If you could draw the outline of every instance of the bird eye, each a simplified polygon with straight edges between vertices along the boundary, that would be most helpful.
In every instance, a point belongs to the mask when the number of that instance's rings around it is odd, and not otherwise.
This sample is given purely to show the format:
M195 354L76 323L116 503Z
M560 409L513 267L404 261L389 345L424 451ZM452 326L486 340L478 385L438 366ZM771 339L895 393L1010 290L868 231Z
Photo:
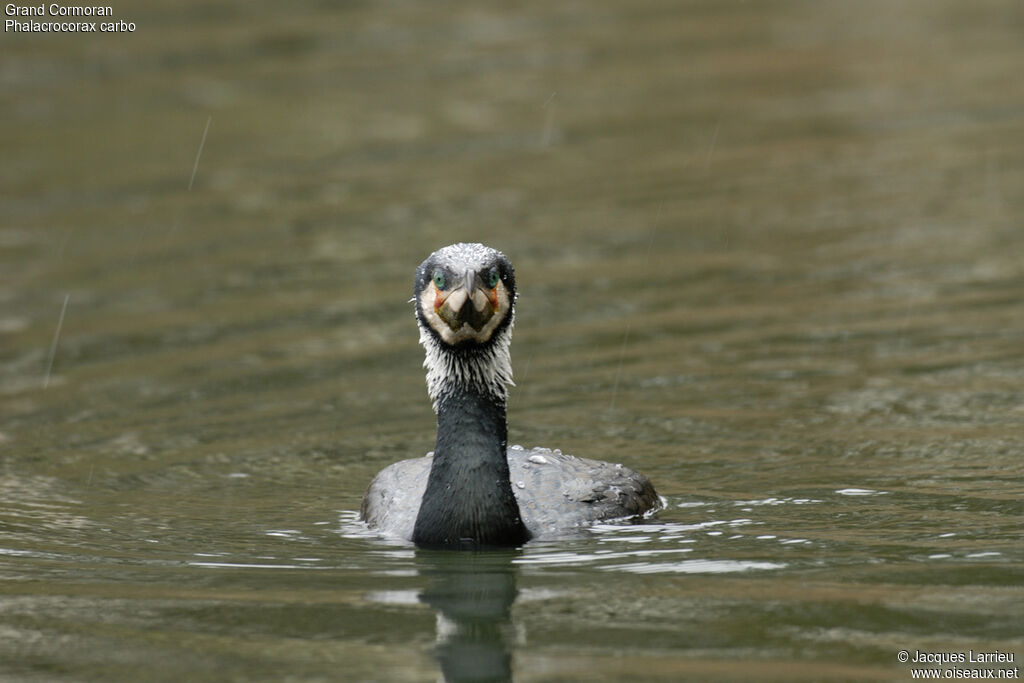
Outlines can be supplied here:
M492 288L496 287L500 279L500 276L497 268L493 268L489 271L488 280L488 286Z
M433 273L433 282L436 288L440 290L444 290L447 284L445 276L441 269L436 269Z

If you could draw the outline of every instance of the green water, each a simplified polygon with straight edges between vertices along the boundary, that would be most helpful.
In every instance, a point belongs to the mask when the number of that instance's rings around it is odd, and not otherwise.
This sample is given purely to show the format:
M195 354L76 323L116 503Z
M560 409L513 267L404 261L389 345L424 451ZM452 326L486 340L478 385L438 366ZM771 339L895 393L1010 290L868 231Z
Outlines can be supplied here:
M1024 651L1024 89L1019 88L1024 10L1015 3L528 2L497 9L474 3L139 3L114 7L114 19L136 22L134 34L3 34L0 87L0 678L17 681L266 680L434 681L439 680L911 680L897 652L1013 652L1018 667ZM512 351L516 377L509 408L511 441L622 463L650 475L668 507L646 526L597 528L578 539L485 555L427 553L377 540L354 519L365 485L383 465L432 450L434 429L409 298L414 267L439 245L480 240L503 250L516 266L520 292Z

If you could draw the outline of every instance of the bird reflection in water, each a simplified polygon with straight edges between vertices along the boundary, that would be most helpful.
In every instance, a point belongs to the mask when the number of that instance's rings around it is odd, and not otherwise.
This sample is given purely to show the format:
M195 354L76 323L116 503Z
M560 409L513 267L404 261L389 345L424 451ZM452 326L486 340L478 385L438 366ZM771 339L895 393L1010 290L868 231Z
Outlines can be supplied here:
M427 585L419 595L421 601L437 611L437 644L435 653L445 681L512 681L511 653L515 638L511 615L511 608L517 596L515 558L520 554L516 551L499 551L456 553L432 550L417 550L416 561L421 575L427 579Z

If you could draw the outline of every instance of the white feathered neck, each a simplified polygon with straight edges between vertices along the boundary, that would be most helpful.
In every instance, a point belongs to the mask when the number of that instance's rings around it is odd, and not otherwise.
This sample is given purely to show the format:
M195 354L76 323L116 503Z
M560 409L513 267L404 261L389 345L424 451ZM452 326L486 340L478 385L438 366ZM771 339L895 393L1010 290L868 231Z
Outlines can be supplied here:
M425 351L426 384L436 413L440 402L444 395L459 388L474 389L498 399L504 405L507 399L507 386L514 386L510 354L510 344L515 311L510 308L508 325L495 335L486 346L467 352L459 352L449 348L442 342L418 320L420 331L419 341Z

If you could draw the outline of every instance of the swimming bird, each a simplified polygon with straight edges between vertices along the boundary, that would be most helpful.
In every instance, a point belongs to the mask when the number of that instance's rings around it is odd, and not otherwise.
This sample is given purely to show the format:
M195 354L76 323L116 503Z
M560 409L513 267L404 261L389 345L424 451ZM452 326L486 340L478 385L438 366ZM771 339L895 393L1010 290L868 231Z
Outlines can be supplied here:
M647 477L621 465L564 455L558 449L507 447L507 391L512 382L510 346L517 292L513 266L503 253L481 244L458 243L436 250L416 269L412 301L425 355L426 383L437 417L436 446L427 456L397 462L385 468L371 482L361 505L361 519L381 534L404 539L426 548L473 549L517 547L534 538L555 537L596 522L643 517L661 507L660 499Z

